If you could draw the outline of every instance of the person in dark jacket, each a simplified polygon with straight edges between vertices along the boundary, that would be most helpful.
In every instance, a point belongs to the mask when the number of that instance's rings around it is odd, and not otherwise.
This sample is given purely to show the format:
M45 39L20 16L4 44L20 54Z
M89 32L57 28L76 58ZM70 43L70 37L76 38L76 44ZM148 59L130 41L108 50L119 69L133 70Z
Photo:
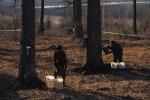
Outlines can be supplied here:
M122 57L123 59L123 48L121 44L115 41L111 41L111 43L110 47L111 51L113 54L113 61L115 62L119 62L117 61L122 62L123 61Z
M56 51L54 53L54 61L55 69L56 69L54 73L55 79L57 76L61 76L63 79L63 84L65 87L65 79L66 75L67 63L67 58L66 54L63 49L61 45L57 45L56 47Z

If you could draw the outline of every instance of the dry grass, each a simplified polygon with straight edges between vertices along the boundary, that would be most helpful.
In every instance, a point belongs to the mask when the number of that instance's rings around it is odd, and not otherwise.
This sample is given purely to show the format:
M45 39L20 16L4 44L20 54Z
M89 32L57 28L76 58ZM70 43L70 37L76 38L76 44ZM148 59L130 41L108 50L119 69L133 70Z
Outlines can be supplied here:
M18 27L22 25L19 24L21 23L20 18L21 17L7 16L0 16L0 30L14 29L20 28Z
M16 89L17 82L16 80L18 72L19 54L18 50L20 49L19 41L6 41L6 39L0 39L0 56L1 54L0 63L0 85L1 83L0 92L0 99L17 99L46 100L44 99L53 100L102 100L100 99L113 100L136 99L149 100L150 96L150 67L150 40L133 40L129 39L117 38L115 39L122 42L124 46L124 61L126 62L127 66L131 70L123 71L113 71L109 73L102 74L102 73L97 74L83 75L82 73L78 73L71 71L75 68L80 67L85 64L86 57L86 53L85 49L79 48L79 41L72 41L70 36L66 35L58 34L56 36L52 35L48 35L42 39L38 37L36 43L36 48L40 49L43 48L47 48L53 44L61 44L63 45L68 56L69 63L68 64L68 75L66 81L67 87L62 91L57 91L50 89ZM36 56L36 63L37 67L36 69L38 76L41 80L45 82L45 76L51 74L52 74L53 64L53 51L37 51ZM112 55L103 55L103 59L105 63L110 63L112 60ZM111 39L107 37L103 37L104 43L106 39Z

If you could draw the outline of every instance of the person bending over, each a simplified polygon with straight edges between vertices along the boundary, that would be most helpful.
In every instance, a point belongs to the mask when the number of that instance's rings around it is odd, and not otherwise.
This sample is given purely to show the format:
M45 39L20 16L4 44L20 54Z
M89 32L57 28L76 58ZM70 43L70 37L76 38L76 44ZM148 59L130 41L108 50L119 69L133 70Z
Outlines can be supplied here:
M115 41L111 41L110 47L111 51L113 54L113 61L115 62L119 62L117 61L122 62L123 61L122 57L123 59L123 48L121 44Z

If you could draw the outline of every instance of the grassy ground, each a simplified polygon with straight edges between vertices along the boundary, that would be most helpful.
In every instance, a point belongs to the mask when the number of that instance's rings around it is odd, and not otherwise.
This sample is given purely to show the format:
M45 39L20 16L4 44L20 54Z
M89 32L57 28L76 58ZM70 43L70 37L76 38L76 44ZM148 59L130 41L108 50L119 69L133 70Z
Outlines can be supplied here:
M84 65L86 58L86 53L85 49L79 47L79 40L72 41L70 35L54 34L47 34L43 39L37 36L36 45L37 50L36 54L36 66L37 64L36 70L39 78L45 83L45 76L53 73L53 55L54 51L46 50L46 49L53 44L62 44L67 54L68 60L69 61L68 66L67 77L66 81L67 87L63 90L56 90L44 88L40 89L41 88L28 89L30 88L18 88L18 84L17 77L18 73L19 53L20 43L19 45L19 40L15 37L17 39L7 40L4 35L2 35L0 39L0 86L0 99L5 100L21 99L40 100L80 100L109 100L130 100L134 99L145 100L149 100L150 96L150 56L150 40L136 40L124 38L117 37L113 37L103 36L103 42L104 44L109 40L113 39L118 40L124 45L124 60L126 63L128 70L116 70L109 73L102 73L85 75L81 72L76 72L73 70ZM103 55L103 59L105 63L110 63L112 60L112 55Z

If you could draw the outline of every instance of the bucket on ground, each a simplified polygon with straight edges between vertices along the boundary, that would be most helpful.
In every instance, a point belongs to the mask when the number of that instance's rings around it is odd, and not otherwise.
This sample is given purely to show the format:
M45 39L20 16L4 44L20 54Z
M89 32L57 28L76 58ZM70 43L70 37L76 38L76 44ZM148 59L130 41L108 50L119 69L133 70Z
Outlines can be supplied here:
M111 68L113 69L117 69L118 67L118 63L115 62L111 62Z
M118 62L120 63L116 62L118 63L114 62L111 62L111 68L114 69L121 68L122 69L126 68L125 63L126 62Z
M48 88L52 88L63 89L63 78L59 77L55 78L55 77L51 75L47 75L49 76L46 76L46 85Z
M54 87L58 89L63 89L63 80L64 82L63 78L59 77L55 79L54 82Z
M55 77L51 75L47 76L46 77L46 84L48 88L54 88L54 81Z
M125 62L120 62L119 64L119 68L123 69L127 66L125 66Z

